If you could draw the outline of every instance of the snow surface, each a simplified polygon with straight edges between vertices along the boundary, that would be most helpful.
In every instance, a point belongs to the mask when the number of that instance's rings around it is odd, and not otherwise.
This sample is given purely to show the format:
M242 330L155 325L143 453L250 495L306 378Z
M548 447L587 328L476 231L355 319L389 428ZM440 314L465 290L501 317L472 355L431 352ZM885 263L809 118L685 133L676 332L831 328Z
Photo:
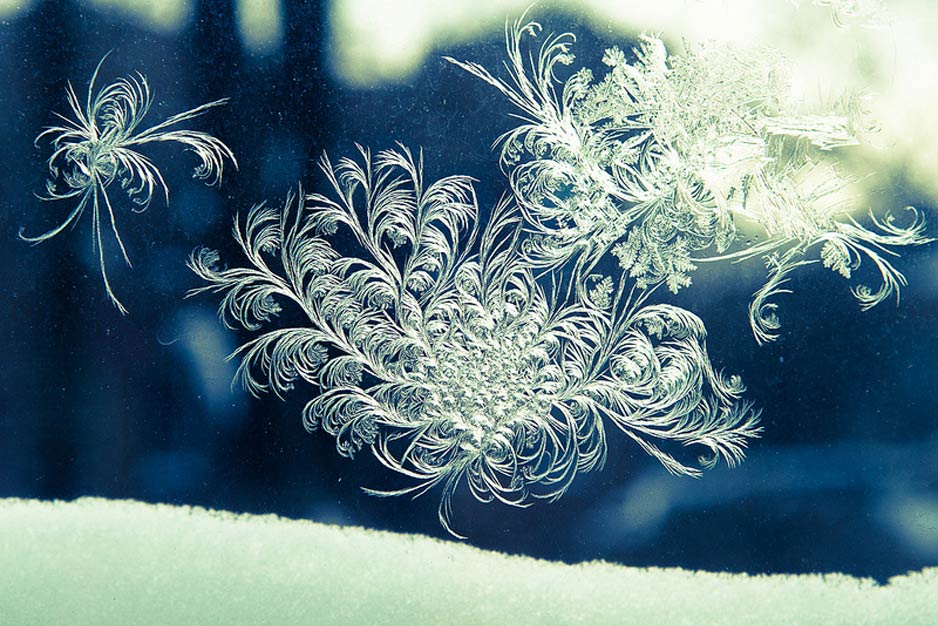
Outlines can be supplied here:
M194 508L86 498L67 503L0 498L0 625L152 625L445 624L787 624L938 624L938 568L894 578L886 585L844 575L752 576L665 569L639 569L599 562L570 565L483 551L463 544L424 537L333 526L268 516L239 515Z

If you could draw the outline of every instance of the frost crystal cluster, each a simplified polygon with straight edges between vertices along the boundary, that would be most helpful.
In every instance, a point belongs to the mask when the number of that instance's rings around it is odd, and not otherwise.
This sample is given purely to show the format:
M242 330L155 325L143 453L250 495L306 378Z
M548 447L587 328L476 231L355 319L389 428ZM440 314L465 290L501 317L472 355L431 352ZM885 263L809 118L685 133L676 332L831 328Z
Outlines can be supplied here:
M575 259L577 271L583 277L609 252L640 289L665 284L674 293L691 283L691 275L700 262L762 257L768 269L768 281L755 295L750 308L751 326L759 342L773 340L779 324L769 297L781 293L788 274L798 266L819 262L849 279L865 258L879 271L879 286L857 285L852 291L864 309L896 294L904 276L887 260L895 247L925 243L924 222L918 211L909 207L907 219L871 216L868 227L855 220L843 196L850 181L831 164L831 156L860 143L865 132L859 100L847 98L828 110L804 112L789 96L785 63L774 50L744 50L717 43L691 45L682 55L669 56L661 39L646 35L631 53L610 47L602 58L607 70L599 81L587 67L560 79L559 69L574 63L572 33L548 37L534 54L528 52L525 39L539 36L540 25L520 19L506 28L507 46L506 77L498 77L476 63L449 60L498 89L518 110L523 123L500 137L502 162L532 233L522 246L533 265L555 268ZM739 232L743 224L759 233L753 240Z
M36 138L37 145L44 137L50 140L53 152L47 161L51 177L46 184L46 200L67 200L75 203L74 208L58 226L38 236L25 236L22 229L19 236L27 242L38 243L48 240L76 223L87 208L92 214L92 238L107 296L122 314L127 312L112 290L107 275L102 236L103 224L107 223L126 263L131 264L119 232L108 189L116 180L133 203L135 212L142 212L148 207L155 191L162 189L168 204L168 188L159 169L140 149L157 142L174 142L182 144L201 160L193 175L212 184L220 184L225 158L237 165L231 150L220 140L204 132L173 127L203 114L212 108L225 104L227 99L217 100L175 115L143 131L138 128L151 108L152 95L146 78L140 74L119 79L94 93L94 85L105 56L97 66L89 82L87 98L83 106L70 83L66 92L73 118L57 114L63 125L48 127Z
M784 291L791 270L815 262L851 279L863 260L879 271L879 286L852 289L864 308L897 294L905 279L889 261L895 247L925 243L923 217L910 208L907 221L871 214L865 226L850 216L846 193L851 181L833 166L839 153L862 143L866 132L859 100L847 98L826 110L807 110L789 97L785 64L774 51L743 51L724 44L688 45L685 53L671 57L658 37L644 36L635 50L607 49L601 79L584 68L562 77L561 67L573 64L573 34L548 37L537 50L526 49L541 27L523 18L507 26L506 76L500 77L474 63L449 60L498 89L517 109L521 124L500 137L501 160L513 194L482 217L469 178L452 176L427 184L421 158L402 148L321 164L329 192L290 195L281 210L258 205L234 225L245 263L227 267L212 249L196 249L189 265L206 283L195 291L220 294L222 319L254 335L239 351L238 378L250 392L285 394L299 384L314 391L304 410L305 425L334 435L339 452L349 457L367 448L385 467L411 481L403 487L369 492L378 495L418 494L439 487L441 524L451 530L452 494L464 487L479 501L520 505L561 496L577 475L603 465L610 426L626 435L673 473L693 475L718 461L739 463L749 439L758 435L758 412L742 399L743 383L714 369L707 355L703 322L687 310L651 301L651 294L687 288L698 263L762 258L769 276L750 304L750 323L759 342L772 340L779 325L769 298ZM600 273L600 263L611 256L619 262L615 277ZM678 451L689 445L704 452L691 464Z
M360 159L320 163L331 193L291 196L280 211L260 204L235 224L235 237L246 258L245 266L225 267L216 252L202 248L194 253L189 266L208 284L197 290L220 293L222 317L230 324L259 334L239 350L239 380L254 394L268 390L283 395L301 381L320 391L303 409L307 428L321 428L336 438L339 452L350 457L366 447L387 467L413 481L399 490L371 491L378 495L416 494L441 485L440 521L450 530L451 496L463 484L478 500L525 506L535 500L561 497L577 473L601 467L606 454L606 427L616 426L673 473L696 475L700 470L679 460L667 447L700 446L705 452L697 461L707 467L722 458L731 466L741 460L747 440L758 434L757 413L741 400L742 382L712 369L705 347L703 323L690 312L664 304L645 305L645 295L604 278L589 291L563 290L561 276L546 291L518 249L521 229L516 212L508 201L497 206L482 229L470 179L454 175L426 185L421 160L403 148L373 156L362 148Z

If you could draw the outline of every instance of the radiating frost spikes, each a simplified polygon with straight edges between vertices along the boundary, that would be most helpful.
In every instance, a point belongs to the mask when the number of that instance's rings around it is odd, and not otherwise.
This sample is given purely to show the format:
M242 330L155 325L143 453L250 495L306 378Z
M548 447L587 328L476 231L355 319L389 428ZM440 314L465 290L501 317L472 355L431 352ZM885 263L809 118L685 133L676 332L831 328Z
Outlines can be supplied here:
M219 312L226 323L261 332L233 354L240 360L237 378L252 395L268 391L282 396L299 384L318 390L303 410L304 426L334 435L339 453L351 457L365 447L387 468L413 483L401 489L367 490L374 495L417 495L440 488L440 523L452 534L452 495L464 487L479 501L528 507L535 499L559 499L578 473L600 468L606 455L606 423L612 422L673 473L696 475L699 471L660 446L672 443L705 447L704 467L723 457L731 465L741 460L747 440L758 435L758 413L739 399L743 385L714 371L705 352L703 323L691 313L668 305L642 306L645 298L602 280L592 299L558 287L548 296L518 251L521 222L511 202L497 204L477 241L478 206L468 177L450 176L430 184L424 182L422 158L402 147L376 156L361 147L358 160L320 161L329 193L291 194L280 211L258 205L236 222L234 233L248 263L243 267L220 267L217 253L197 248L189 265L208 284L194 291L221 294ZM358 247L344 256L333 247L330 238L340 230ZM305 318L297 327L277 323L281 308L291 307Z
M20 229L19 238L34 244L53 238L67 228L75 225L87 208L92 212L92 240L108 297L123 315L127 312L112 290L107 274L101 224L106 221L126 263L131 263L117 226L115 213L107 189L116 179L134 205L131 210L142 213L148 207L156 190L161 190L169 203L169 189L159 169L137 148L151 142L179 142L196 154L200 162L193 174L211 185L220 184L225 160L229 159L236 168L237 163L230 149L218 139L204 132L184 129L169 129L226 103L227 99L217 100L173 116L161 123L141 132L136 132L153 103L147 79L141 74L121 78L95 92L94 85L106 56L98 64L89 82L87 100L83 109L71 84L67 86L66 93L72 118L56 114L65 125L48 127L36 137L36 145L47 138L54 149L48 161L50 176L43 201L78 199L75 207L59 225L38 236L28 236Z

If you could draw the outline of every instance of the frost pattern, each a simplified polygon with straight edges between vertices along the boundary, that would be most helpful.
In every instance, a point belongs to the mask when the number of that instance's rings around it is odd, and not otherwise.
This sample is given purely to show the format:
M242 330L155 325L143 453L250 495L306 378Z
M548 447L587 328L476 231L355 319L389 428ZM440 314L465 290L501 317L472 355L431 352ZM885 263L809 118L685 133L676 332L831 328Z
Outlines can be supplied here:
M817 249L824 265L849 278L867 258L881 275L879 287L858 285L852 289L864 310L897 293L905 278L886 258L896 254L892 247L925 244L923 216L910 206L904 223L892 215L871 218L867 227L852 218L843 197L850 180L826 162L841 149L860 144L865 129L861 99L845 98L829 111L805 113L787 99L786 66L777 51L741 50L725 44L688 45L684 55L669 56L661 39L645 34L631 56L613 46L602 58L607 70L599 81L587 67L560 79L559 68L574 63L572 33L548 36L537 50L529 50L525 40L539 36L540 25L522 18L506 27L507 52L506 77L498 77L476 63L448 60L499 90L519 111L520 125L500 137L501 160L531 233L523 245L527 259L536 266L558 268L574 258L578 276L587 277L602 257L610 252L641 289L663 284L673 293L691 284L691 275L701 261L736 261L762 256L768 270L768 281L754 296L750 309L751 326L759 343L774 340L779 324L771 297L781 293L793 268L817 262L806 255ZM755 241L748 241L736 227L742 221L761 231Z
M507 201L494 208L485 228L480 230L476 198L468 177L454 175L426 185L422 160L403 147L376 155L360 148L360 160L321 161L330 194L290 195L281 210L259 205L235 222L234 235L248 262L243 266L223 267L216 252L203 248L194 252L189 266L208 284L194 291L221 294L220 315L229 325L260 333L234 353L241 359L237 377L251 393L286 394L300 381L320 390L302 412L307 429L321 428L335 437L339 453L350 457L367 447L384 466L414 481L403 489L369 492L378 495L420 494L441 485L440 521L451 533L451 495L464 484L479 501L526 506L536 499L559 499L578 473L600 468L606 455L606 427L612 423L674 474L697 475L700 470L679 460L661 445L702 446L706 453L697 459L705 468L722 459L732 466L741 460L748 439L758 434L758 413L740 399L742 383L713 369L706 352L704 324L690 312L665 304L643 305L647 292L626 292L624 279L594 276L590 292L565 299L560 285L546 292L517 250L520 234L518 214Z
M220 99L175 115L143 131L137 131L153 102L147 79L141 74L121 78L94 93L94 84L107 54L98 64L89 82L87 98L83 108L72 85L68 85L66 92L72 118L57 114L64 125L48 127L36 137L36 146L44 138L49 138L53 151L48 161L50 175L43 200L68 200L77 202L64 221L54 228L38 236L27 236L20 230L20 238L31 243L39 243L50 239L76 223L89 206L92 214L92 236L107 296L123 315L127 312L114 293L108 280L102 240L102 224L106 218L126 264L131 264L119 232L108 189L116 180L135 206L133 212L142 212L148 207L155 192L162 188L167 204L169 200L168 188L159 169L139 148L155 142L177 142L194 152L200 162L193 175L211 185L220 184L225 158L237 167L234 155L224 143L207 133L173 127L199 116L211 109L226 103L228 99Z
M834 22L840 29L852 25L868 28L883 28L893 23L893 18L882 0L811 0L811 4L830 8ZM790 0L796 6L800 5L800 0Z

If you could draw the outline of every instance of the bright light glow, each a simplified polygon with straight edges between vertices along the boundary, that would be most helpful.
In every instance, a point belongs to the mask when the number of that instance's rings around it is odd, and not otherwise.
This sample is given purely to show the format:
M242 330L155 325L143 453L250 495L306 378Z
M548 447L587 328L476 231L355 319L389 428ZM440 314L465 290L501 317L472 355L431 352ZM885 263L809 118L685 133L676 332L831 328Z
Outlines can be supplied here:
M365 86L376 83L399 80L415 72L433 49L441 42L467 42L486 34L500 31L507 16L521 13L530 0L457 0L442 2L430 0L334 0L331 6L332 53L335 70L340 78L351 84Z
M187 23L191 13L190 0L87 0L88 4L107 10L124 13L131 16L147 27L157 31L167 32L178 31Z
M32 7L34 3L34 0L0 0L0 19L5 19L14 17L19 14L24 13Z
M433 0L334 0L331 13L335 67L340 77L354 85L400 79L416 70L432 50L444 43L448 46L471 41L483 35L500 32L507 18L517 16L530 5L530 0L451 0L443 3ZM561 0L537 5L537 14L552 8L573 11L602 27L611 26L622 33L634 35L641 31L664 31L674 36L752 42L762 37L772 17L772 1L755 2L743 0L704 0L697 2L670 0L647 3L625 3L615 0Z
M277 50L281 47L283 40L283 13L281 0L238 0L236 7L237 24L242 41L246 48L253 53L266 54Z

